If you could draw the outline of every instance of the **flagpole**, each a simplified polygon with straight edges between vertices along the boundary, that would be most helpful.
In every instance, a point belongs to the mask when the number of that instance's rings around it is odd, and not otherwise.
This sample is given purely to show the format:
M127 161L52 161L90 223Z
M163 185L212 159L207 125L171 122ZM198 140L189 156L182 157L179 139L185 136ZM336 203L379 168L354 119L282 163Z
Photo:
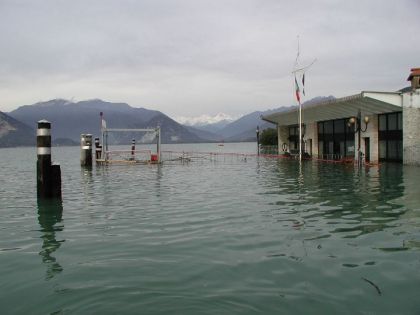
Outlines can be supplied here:
M302 161L302 106L300 96L300 92L299 85L295 75L295 95L298 102L299 108L298 125L299 123L299 161Z
M317 60L316 57L311 63L303 67L295 69L292 72L292 74L295 74L299 72L304 72L312 66Z
M303 87L303 95L305 95L304 84L305 86L305 73L317 60L316 58L309 64L305 66L301 67L298 68L299 64L300 49L299 36L298 34L297 38L298 42L297 53L293 71L291 72L294 76L295 80L295 92L296 96L299 106L299 120L298 118L299 124L299 160L301 163L302 159L302 106L300 97L299 93L300 93L299 85L297 81L296 76L298 73L303 73L302 81Z
M301 102L299 99L299 160L301 163L302 159L302 109Z

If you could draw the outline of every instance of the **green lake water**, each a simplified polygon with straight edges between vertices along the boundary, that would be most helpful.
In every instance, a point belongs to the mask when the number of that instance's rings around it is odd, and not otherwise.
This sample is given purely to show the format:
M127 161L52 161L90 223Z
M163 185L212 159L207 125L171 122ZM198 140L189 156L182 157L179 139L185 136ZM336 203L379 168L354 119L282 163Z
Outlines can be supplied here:
M53 159L62 165L63 203L36 202L36 148L0 149L0 314L420 314L420 168L389 164L359 170L350 165L306 162L301 166L295 161L266 158L226 156L215 159L194 159L189 163L171 163L160 165L115 165L82 170L79 164L79 147L53 148ZM255 143L243 144L225 144L224 148L213 144L175 146L164 145L163 150L184 150L238 152L255 152Z

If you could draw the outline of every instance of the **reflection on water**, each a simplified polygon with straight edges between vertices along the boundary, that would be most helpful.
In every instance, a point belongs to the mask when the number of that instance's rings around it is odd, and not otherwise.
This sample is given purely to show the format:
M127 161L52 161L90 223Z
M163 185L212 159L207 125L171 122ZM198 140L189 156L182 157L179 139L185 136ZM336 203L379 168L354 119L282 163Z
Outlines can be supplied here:
M38 253L42 258L42 262L46 265L47 269L46 274L46 281L52 278L57 274L63 271L62 266L58 263L56 259L52 254L58 250L64 240L56 240L56 232L59 232L63 230L63 224L58 224L62 222L62 214L63 210L62 201L57 199L47 200L38 199L37 206L38 204L38 221L41 228L40 232L42 233L41 237L43 241L42 250Z
M82 167L81 168L81 178L82 178L85 185L88 185L93 183L93 171L92 166L84 166Z
M279 161L272 171L267 173L262 181L267 188L264 194L278 195L278 199L275 203L277 209L270 214L281 220L286 220L291 222L293 228L301 228L306 225L310 229L308 222L323 221L328 227L328 233L337 234L345 238L354 238L395 226L393 223L406 213L407 209L404 204L398 201L404 194L403 174L401 165L384 165L379 168L368 168L358 171L351 165L320 164L307 162L302 164L291 162Z

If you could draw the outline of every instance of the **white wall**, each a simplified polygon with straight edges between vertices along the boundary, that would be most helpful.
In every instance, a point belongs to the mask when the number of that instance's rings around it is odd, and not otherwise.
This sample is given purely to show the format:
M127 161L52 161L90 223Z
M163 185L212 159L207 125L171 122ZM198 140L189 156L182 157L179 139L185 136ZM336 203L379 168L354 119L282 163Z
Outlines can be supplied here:
M283 154L284 152L282 147L285 142L287 144L287 148L286 151L289 151L288 145L289 143L288 137L289 137L288 131L288 127L286 126L277 126L278 136L278 152L279 154Z
M361 145L360 149L363 154L366 155L365 148L365 138L369 138L370 144L370 163L379 163L379 151L378 128L378 115L369 115L369 122L367 128L365 132L361 132ZM357 161L358 155L357 157L358 151L357 153L358 143L358 133L355 133L355 160ZM364 131L365 126L364 119L364 115L362 118L362 127Z
M403 163L411 165L420 165L420 89L406 93L403 94Z
M306 130L305 134L304 139L306 142L306 149L308 153L312 153L313 158L318 156L318 136L317 123L315 122L313 123L306 123ZM312 139L312 148L308 148L311 141L308 140Z

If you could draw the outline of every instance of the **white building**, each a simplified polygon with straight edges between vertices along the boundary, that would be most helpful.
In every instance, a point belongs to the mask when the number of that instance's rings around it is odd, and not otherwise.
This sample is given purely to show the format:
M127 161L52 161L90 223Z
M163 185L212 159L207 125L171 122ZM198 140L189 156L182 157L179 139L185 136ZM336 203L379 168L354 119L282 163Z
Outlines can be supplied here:
M362 91L358 94L328 101L314 104L303 107L303 151L312 158L343 160L349 159L356 160L360 156L363 161L373 163L389 161L420 165L420 68L413 68L408 79L411 83L411 88L395 92ZM288 111L275 113L261 117L262 119L277 125L279 154L290 153L298 153L299 146L298 107Z

